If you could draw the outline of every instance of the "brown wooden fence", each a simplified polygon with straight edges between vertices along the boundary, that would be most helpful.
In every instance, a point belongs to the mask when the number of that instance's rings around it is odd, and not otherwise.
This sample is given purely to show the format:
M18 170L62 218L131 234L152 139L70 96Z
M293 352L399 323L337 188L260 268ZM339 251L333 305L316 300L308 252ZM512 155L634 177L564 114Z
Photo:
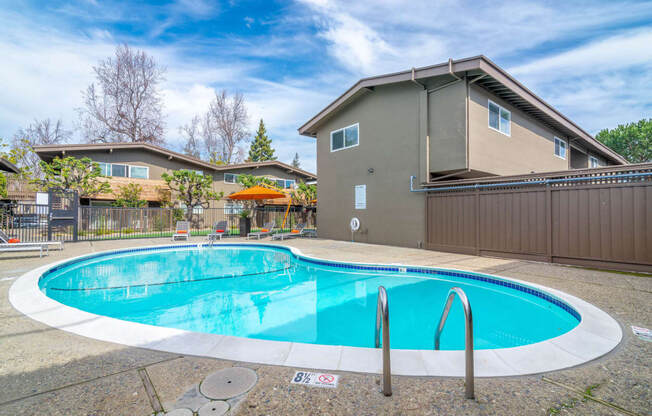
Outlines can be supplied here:
M442 182L432 187L427 196L427 248L444 251L535 260L607 268L652 272L652 163L518 176Z

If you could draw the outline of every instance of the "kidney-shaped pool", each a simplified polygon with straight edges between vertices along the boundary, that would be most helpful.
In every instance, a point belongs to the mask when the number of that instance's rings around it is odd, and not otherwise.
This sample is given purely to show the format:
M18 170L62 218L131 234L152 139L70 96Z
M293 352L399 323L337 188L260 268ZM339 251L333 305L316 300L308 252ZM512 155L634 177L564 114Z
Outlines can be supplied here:
M101 253L74 259L41 270L36 279L40 293L61 304L87 313L145 325L201 333L260 340L279 341L291 346L296 343L373 348L378 288L384 286L388 294L391 342L392 350L433 350L436 325L449 290L455 286L463 288L473 309L474 350L507 350L558 340L559 349L571 355L582 356L570 346L563 346L564 336L574 331L584 334L582 309L590 305L563 293L500 277L462 271L410 266L340 263L307 257L288 247L248 244L217 244L156 247ZM464 317L462 305L456 299L441 337L441 350L464 350ZM613 333L610 350L621 338ZM604 315L597 318L613 320L597 308L591 307Z

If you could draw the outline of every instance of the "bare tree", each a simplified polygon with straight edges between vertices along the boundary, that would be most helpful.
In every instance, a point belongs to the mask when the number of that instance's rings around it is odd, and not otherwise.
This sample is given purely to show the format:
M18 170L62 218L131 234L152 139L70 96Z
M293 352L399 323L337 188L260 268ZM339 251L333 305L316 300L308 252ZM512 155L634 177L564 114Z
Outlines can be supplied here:
M215 98L210 104L208 113L211 126L217 134L220 140L216 150L218 158L217 159L227 164L231 162L239 144L245 140L249 134L247 130L248 117L244 99L244 96L240 93L235 93L233 97L229 97L226 91L223 90L219 93L215 93Z
M201 133L204 150L208 160L212 163L216 163L220 162L219 142L220 142L216 126L212 119L210 111L209 110L201 119Z
M39 145L46 145L59 144L67 141L71 136L71 131L64 129L62 121L59 119L54 122L48 118L40 120L34 119L33 123L24 128L20 128L14 135L12 141L12 147L15 149L22 149L22 151L14 153L21 159L17 161L18 166L28 168L31 175L37 178L41 176L40 160L39 156L34 153L33 148Z
M194 116L190 123L182 126L179 129L180 134L184 137L185 141L183 152L187 155L192 156L196 158L201 158L201 153L199 143L201 132L201 120L199 116Z
M147 142L159 144L164 143L164 124L162 110L162 99L158 86L164 78L164 69L160 67L154 59L143 51L133 50L126 44L116 47L115 55L99 62L98 66L93 67L98 85L92 84L83 92L84 108L80 109L81 126L87 141L92 142Z

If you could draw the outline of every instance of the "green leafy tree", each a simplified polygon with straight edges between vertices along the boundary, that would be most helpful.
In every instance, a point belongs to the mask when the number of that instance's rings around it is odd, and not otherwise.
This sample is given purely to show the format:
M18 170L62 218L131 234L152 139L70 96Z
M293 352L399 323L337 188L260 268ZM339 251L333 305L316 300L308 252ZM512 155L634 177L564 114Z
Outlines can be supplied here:
M211 200L220 200L223 196L223 192L216 193L212 189L212 185L213 181L211 175L203 175L194 171L184 170L175 170L171 174L165 173L161 174L163 179L171 190L176 194L176 198L184 204L186 208L186 219L191 222L194 208L198 207L207 208Z
M41 190L46 191L50 189L56 189L73 190L77 191L80 198L89 198L102 193L111 193L111 188L109 183L104 180L98 163L86 157L79 159L72 157L67 157L63 158L55 157L49 164L44 161L40 161L40 166L43 172L43 178L32 179L31 183Z
M274 182L267 177L250 175L248 174L239 174L237 181L244 189L248 189L254 186L263 184L273 186L275 186Z
M299 169L300 167L300 162L298 153L295 153L294 159L292 161L292 165L294 168Z
M258 162L272 160L276 160L274 154L274 150L271 145L272 140L268 138L265 126L263 121L261 118L256 135L250 147L248 159L253 162Z
M309 185L303 182L300 182L295 190L292 195L292 197L295 202L304 206L310 206L314 205L313 201L317 199L317 190L316 185L312 184Z
M5 173L0 172L0 197L5 198L7 197L7 180L5 175L3 174Z
M113 192L117 199L113 202L113 206L120 207L125 207L138 208L143 207L147 205L147 201L141 199L141 196L143 189L141 185L134 183L130 183L123 186L119 186L117 192Z
M621 155L631 163L640 163L652 161L652 119L643 119L637 122L634 122L623 125L619 125L613 129L606 129L602 130L596 135L596 139Z

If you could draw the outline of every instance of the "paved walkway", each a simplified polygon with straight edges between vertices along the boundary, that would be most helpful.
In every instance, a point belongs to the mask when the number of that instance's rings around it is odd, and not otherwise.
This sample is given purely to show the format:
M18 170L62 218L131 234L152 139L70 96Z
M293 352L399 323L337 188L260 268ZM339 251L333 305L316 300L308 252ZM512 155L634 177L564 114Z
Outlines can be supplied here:
M495 274L537 283L562 290L592 303L613 316L623 327L624 339L619 347L603 358L576 368L533 376L476 380L476 400L464 400L463 379L454 378L393 377L394 396L387 398L379 393L379 375L341 373L340 386L335 390L304 387L290 384L290 379L296 369L191 357L129 347L88 339L48 327L23 316L9 305L7 294L14 278L35 267L64 258L106 249L167 243L163 239L68 243L63 252L53 252L42 260L32 254L0 253L0 415L152 415L159 403L169 411L180 396L212 372L235 364L255 369L260 381L230 413L240 415L339 414L374 415L380 414L413 415L431 414L482 415L544 415L551 414L594 415L651 414L652 344L633 336L630 325L652 327L652 276L615 273L513 260L496 259L412 249L324 240L296 240L285 243L299 248L308 255L339 260L440 266ZM144 379L150 379L156 395L151 399L144 388ZM575 390L587 392L602 402L584 399Z

